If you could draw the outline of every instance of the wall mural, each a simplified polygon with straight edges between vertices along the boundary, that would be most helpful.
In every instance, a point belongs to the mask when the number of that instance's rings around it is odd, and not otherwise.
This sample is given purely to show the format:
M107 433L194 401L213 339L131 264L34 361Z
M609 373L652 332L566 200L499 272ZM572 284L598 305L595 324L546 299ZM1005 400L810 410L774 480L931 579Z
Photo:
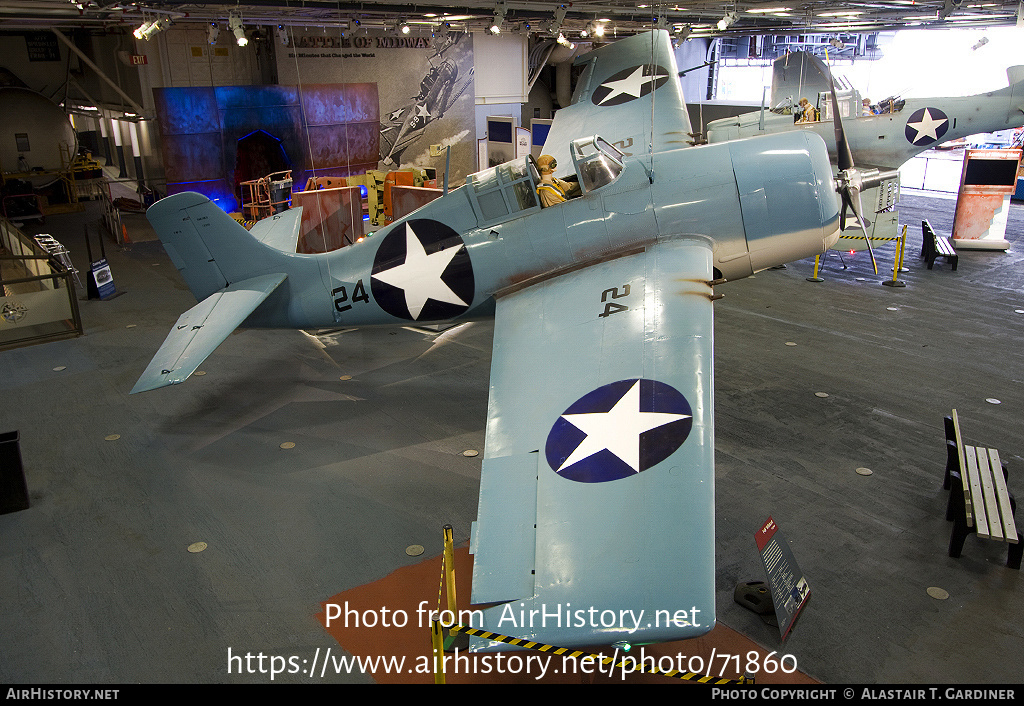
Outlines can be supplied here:
M364 34L342 37L327 34L291 35L291 47L277 47L278 76L281 83L293 83L303 86L308 82L376 82L379 102L379 162L375 168L386 171L405 168L436 169L439 183L443 176L445 157L430 157L429 146L437 144L451 148L451 182L454 187L476 169L475 104L472 35L452 32L445 38L378 36Z
M340 177L376 168L379 156L379 113L376 83L358 84L327 84L180 88L154 88L168 194L191 190L201 192L228 212L240 210L240 183L267 175L262 170L277 171L290 167L294 183L300 189L311 175Z

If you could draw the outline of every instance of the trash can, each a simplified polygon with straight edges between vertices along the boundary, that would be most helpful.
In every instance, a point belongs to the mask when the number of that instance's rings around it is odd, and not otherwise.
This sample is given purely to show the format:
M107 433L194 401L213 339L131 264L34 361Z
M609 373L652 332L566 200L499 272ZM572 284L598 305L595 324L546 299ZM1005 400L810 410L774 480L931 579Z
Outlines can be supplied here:
M23 468L20 450L19 431L0 433L0 515L28 509L30 505L28 491Z

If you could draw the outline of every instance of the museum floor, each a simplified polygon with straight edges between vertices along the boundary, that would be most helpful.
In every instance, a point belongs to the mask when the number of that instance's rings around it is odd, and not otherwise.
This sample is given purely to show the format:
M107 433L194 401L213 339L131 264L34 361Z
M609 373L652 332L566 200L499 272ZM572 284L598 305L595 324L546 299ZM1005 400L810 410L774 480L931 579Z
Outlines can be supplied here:
M186 384L138 395L127 394L178 316L195 303L160 245L140 232L130 247L106 246L119 297L81 302L84 337L0 351L0 432L18 430L32 507L0 518L0 684L130 683L270 683L270 657L283 658L275 683L430 681L426 675L392 676L318 670L326 655L397 656L405 638L383 626L357 645L324 629L323 604L361 594L363 611L436 603L443 524L453 525L456 545L464 548L476 513L480 458L462 453L483 448L492 329L489 323L471 323L439 334L410 327L340 332L242 331L230 336ZM909 225L903 289L879 284L891 275L893 247L878 252L881 274L873 275L866 254L827 258L820 283L810 283L813 259L720 287L716 308L717 622L740 641L793 659L808 677L828 683L1019 683L1024 626L1020 619L1021 573L1005 567L1006 545L969 536L960 560L946 556L951 525L945 521L943 416L956 407L967 442L998 448L1009 468L1010 491L1024 494L1024 312L1024 205L1011 206L1008 252L961 251L957 272L942 260L930 271L919 257L921 218L948 234L955 201L905 194L900 219ZM737 583L765 578L753 536L769 516L779 525L811 587L811 598L788 639L732 600ZM65 243L79 268L86 269L82 222L99 216L90 212L51 218L40 228ZM695 655L703 646L675 642L674 652ZM534 682L537 672L501 677L507 681ZM414 653L428 654L426 630ZM930 586L948 592L945 600L930 597ZM411 544L426 548L420 557L406 554Z

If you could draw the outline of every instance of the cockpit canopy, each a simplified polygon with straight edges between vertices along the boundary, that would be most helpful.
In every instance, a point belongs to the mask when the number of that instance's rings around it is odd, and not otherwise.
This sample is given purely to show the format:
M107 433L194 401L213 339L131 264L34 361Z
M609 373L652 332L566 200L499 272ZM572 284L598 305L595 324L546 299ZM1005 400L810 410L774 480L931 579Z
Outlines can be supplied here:
M468 196L481 227L492 225L528 214L541 208L537 193L540 176L533 156L524 156L468 176L466 182ZM597 135L575 140L570 144L570 152L577 179L581 186L582 194L586 195L607 185L616 179L623 169L623 153Z
M576 139L571 144L571 152L574 165L584 194L591 192L608 184L616 179L623 169L623 153L599 136Z

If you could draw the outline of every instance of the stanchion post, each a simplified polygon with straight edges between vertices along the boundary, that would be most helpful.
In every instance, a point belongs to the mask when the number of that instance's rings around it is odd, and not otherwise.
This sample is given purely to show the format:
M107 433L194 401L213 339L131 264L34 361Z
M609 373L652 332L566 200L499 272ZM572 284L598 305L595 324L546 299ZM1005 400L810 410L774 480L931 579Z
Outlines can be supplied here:
M908 226L904 225L900 239L898 251L894 262L893 275L892 280L887 280L882 282L883 285L894 287L904 287L907 285L898 279L898 274L902 267L907 227Z
M444 535L444 556L447 591L447 608L454 615L453 620L457 624L457 605L455 577L453 541L453 529L451 525L445 525L443 529ZM452 627L452 633L457 632L457 627Z
M825 279L818 277L820 255L815 257L814 273L812 278L807 278L807 281L812 282L823 282Z
M447 586L447 608L452 616L452 627L443 627L445 632L444 647L447 651L467 650L469 646L469 635L459 630L459 617L456 590L456 578L454 562L453 529L451 525L445 525L443 529L444 533L444 551L443 555L444 567L443 575L444 581Z
M444 661L444 652L440 621L437 617L431 621L431 637L432 649L434 660L434 684L445 684Z

